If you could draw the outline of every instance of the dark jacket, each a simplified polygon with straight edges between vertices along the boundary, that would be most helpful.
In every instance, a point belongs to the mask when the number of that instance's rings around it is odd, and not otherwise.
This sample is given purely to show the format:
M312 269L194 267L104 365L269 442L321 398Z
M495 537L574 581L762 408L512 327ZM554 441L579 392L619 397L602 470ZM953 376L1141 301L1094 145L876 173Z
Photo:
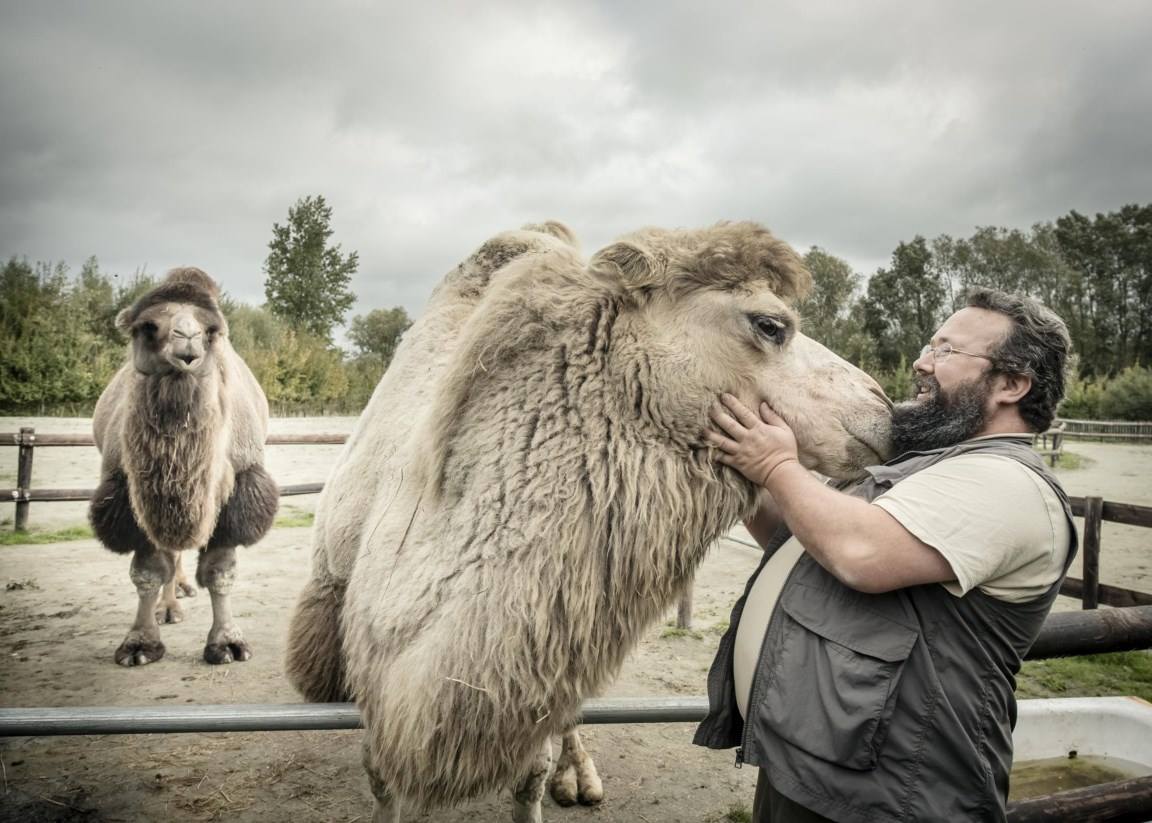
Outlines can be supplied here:
M733 644L747 594L760 570L750 579L744 596L737 603L709 675L710 712L695 734L695 743L713 748L739 747L736 760L765 768L777 790L812 810L838 821L1004 821L1016 714L1015 675L1059 592L1060 580L1034 601L1007 604L975 589L958 599L939 584L915 586L882 594L865 594L846 587L805 553L791 573L768 626L753 681L746 726L737 710L732 673ZM1048 483L1063 503L1071 534L1065 572L1078 547L1067 496L1022 436L970 440L946 449L909 453L868 471L868 478L846 492L870 501L906 477L948 458L976 452L1006 456L1021 462ZM770 545L760 566L790 536L784 529Z

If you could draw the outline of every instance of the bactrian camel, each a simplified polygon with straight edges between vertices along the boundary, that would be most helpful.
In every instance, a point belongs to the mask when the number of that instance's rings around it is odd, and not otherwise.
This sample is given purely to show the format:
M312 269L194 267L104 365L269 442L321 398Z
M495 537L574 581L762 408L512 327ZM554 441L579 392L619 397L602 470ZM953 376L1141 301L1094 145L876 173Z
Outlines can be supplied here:
M290 625L289 676L308 700L355 699L365 720L364 761L376 801L375 821L396 821L403 805L433 809L506 786L513 789L513 820L536 821L551 762L551 737L565 735L552 793L562 802L599 799L598 778L574 731L580 703L605 687L644 631L676 602L711 544L757 505L757 489L735 472L716 463L704 439L708 410L723 390L753 405L764 397L795 429L805 466L834 477L853 477L887 450L889 403L873 380L800 333L792 304L811 280L793 249L754 223L732 223L699 230L642 230L583 260L568 229L552 223L496 236L446 276L399 348L329 478L316 518L312 575Z
M96 536L113 552L132 554L130 575L139 599L135 620L114 658L125 667L155 662L165 654L158 623L179 623L184 617L176 595L195 593L182 574L181 552L199 550L195 581L210 592L214 619L202 654L209 664L248 660L253 653L231 616L230 597L236 574L236 546L255 544L271 527L278 505L278 488L262 467L269 412L265 395L249 369L231 346L216 283L199 268L181 268L170 271L163 282L120 313L115 323L131 338L129 358L100 396L94 415L94 437L102 456L101 479L88 513Z

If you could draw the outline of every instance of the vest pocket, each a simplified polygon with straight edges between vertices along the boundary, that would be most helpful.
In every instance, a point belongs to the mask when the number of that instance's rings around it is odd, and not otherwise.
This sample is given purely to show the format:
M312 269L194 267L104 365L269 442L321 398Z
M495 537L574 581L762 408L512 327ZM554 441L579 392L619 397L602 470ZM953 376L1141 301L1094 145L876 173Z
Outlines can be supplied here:
M762 714L772 732L811 755L851 769L864 770L875 768L895 704L897 688L906 660L918 637L918 632L863 605L857 592L830 592L793 582L786 587L778 607L782 611L774 619L781 621L777 642L769 645Z

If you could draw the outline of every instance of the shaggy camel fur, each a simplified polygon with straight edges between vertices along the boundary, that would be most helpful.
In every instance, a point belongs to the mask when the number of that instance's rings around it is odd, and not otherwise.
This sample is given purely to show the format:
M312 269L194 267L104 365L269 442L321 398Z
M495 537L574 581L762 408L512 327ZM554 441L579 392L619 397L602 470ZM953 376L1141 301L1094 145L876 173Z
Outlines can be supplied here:
M235 547L256 543L271 527L278 505L278 489L262 467L268 416L267 400L250 370L230 346L216 283L199 268L173 269L162 283L119 314L116 325L131 336L130 359L115 376L98 401L94 416L95 441L102 455L101 483L92 499L89 515L96 536L113 552L133 554L130 575L140 597L135 621L114 657L123 666L148 664L164 656L158 622L176 623L184 618L176 596L196 593L184 577L180 557L183 550L199 549L196 582L210 591L214 618L203 653L207 663L225 663L250 659L251 651L231 616L230 593L235 577Z
M810 278L792 249L755 224L738 222L695 231L648 230L631 235L582 261L567 230L554 224L496 237L448 275L399 349L328 482L317 514L312 579L301 596L290 628L289 676L309 700L356 699L366 726L364 759L376 800L376 821L395 820L402 802L428 809L512 785L515 820L538 820L553 736L572 730L582 700L602 690L645 630L680 596L710 544L755 507L758 491L738 474L714 463L703 438L708 409L722 389L750 402L764 396L795 429L805 464L833 477L853 476L887 450L888 402L874 381L799 333L790 302L806 288ZM583 768L584 753L571 733L564 748Z

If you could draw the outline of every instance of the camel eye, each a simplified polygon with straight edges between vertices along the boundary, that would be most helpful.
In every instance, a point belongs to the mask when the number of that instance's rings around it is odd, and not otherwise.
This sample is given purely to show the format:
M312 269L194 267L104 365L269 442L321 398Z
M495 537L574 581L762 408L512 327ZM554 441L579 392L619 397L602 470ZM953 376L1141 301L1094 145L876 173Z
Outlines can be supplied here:
M207 326L206 332L209 337L215 337L219 331L219 327L214 325Z
M146 321L138 326L138 330L150 338L154 336L158 329L157 325L154 323Z
M751 315L750 319L755 330L763 338L775 344L779 345L784 343L786 337L787 327L783 322L775 318L763 315Z

